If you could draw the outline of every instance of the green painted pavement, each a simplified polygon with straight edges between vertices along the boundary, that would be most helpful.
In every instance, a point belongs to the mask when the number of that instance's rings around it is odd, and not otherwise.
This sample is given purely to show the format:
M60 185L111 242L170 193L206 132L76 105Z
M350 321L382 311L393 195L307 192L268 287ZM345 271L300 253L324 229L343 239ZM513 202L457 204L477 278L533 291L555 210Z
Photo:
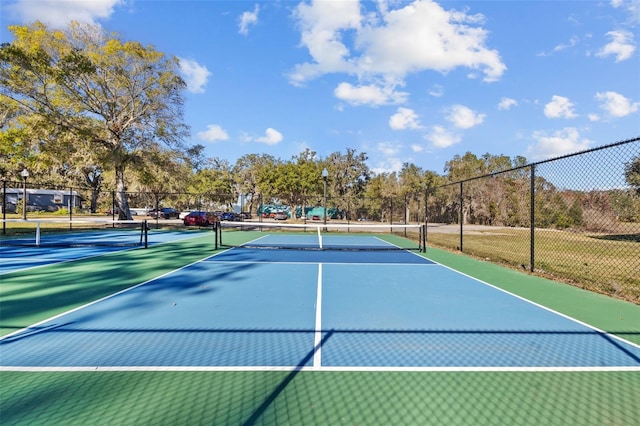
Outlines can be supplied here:
M458 254L435 248L429 247L426 254L427 258L478 279L586 323L597 328L622 337L640 345L640 306L635 304L595 293L569 285L542 278L504 267Z
M635 425L640 415L640 373L618 372L499 372L323 372L133 372L1 373L3 388L0 407L3 425L189 425L196 424L219 425L558 425Z

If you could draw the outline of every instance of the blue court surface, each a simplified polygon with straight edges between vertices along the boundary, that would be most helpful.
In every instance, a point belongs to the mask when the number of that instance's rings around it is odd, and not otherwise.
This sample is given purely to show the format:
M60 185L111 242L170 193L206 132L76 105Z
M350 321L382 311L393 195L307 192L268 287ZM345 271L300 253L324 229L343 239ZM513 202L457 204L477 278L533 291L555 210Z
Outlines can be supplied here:
M97 256L140 247L139 230L111 231L111 232L98 231L75 233L71 232L67 233L47 235L43 236L40 247L35 246L33 237L25 237L0 240L0 275L16 271L68 261ZM149 231L147 242L149 246L200 236L210 231L194 231L189 232L179 231ZM128 243L133 243L137 245L123 245Z
M287 250L234 248L10 335L0 340L0 363L3 369L77 369L276 370L280 369L339 370L520 369L613 370L640 369L640 347L433 262L416 253L404 251ZM15 268L24 262L16 255ZM63 257L58 249L54 256Z

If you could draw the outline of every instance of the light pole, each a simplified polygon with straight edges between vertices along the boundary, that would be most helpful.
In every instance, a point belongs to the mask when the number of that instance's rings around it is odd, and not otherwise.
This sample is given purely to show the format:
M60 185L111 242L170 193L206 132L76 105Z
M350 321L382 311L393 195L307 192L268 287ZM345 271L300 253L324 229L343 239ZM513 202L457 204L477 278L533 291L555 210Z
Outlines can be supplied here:
M328 171L325 167L322 172L323 181L324 185L324 197L323 208L324 210L323 219L326 231L326 225L327 219L326 221L327 211L327 185Z
M26 185L29 174L28 170L26 168L22 170L21 175L23 179L23 204L22 215L22 219L25 220L27 219L27 185Z

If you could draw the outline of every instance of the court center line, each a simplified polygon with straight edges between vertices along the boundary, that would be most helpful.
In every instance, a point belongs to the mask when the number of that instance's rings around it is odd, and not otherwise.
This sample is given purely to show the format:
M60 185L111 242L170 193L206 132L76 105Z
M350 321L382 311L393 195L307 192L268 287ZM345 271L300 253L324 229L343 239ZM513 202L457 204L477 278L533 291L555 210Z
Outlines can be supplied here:
M321 367L321 355L322 349L321 345L322 339L322 270L323 264L319 262L318 267L317 292L316 303L315 329L314 340L314 347L315 349L313 359L313 366L317 368Z

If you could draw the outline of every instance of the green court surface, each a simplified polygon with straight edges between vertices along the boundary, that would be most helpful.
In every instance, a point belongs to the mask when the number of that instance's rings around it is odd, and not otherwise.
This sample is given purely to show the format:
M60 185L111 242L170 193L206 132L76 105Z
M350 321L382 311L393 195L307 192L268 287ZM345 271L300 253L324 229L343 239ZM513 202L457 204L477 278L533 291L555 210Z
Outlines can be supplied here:
M0 371L0 424L5 425L140 425L217 424L224 425L410 425L425 424L448 425L635 425L640 417L640 372L636 369L629 371L455 371L220 371ZM155 246L145 250L132 250L0 276L0 320L3 336L48 318L193 263L212 254L212 237L206 236ZM576 288L430 247L425 255L430 259L632 342L640 345L640 306L584 291ZM254 238L251 232L230 234L235 243Z

